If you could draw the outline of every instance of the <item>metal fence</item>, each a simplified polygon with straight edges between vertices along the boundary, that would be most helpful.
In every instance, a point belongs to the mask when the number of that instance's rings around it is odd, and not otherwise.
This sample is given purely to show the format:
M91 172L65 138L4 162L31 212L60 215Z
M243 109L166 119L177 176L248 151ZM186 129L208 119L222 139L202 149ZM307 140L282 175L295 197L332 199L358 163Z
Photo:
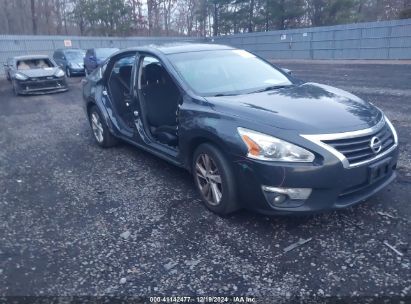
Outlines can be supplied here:
M187 37L89 37L67 36L34 36L10 35L0 36L0 75L4 75L4 64L8 58L21 55L34 54L43 54L52 56L54 50L67 47L69 45L74 48L78 48L87 49L97 47L111 47L124 48L145 45L182 41L189 42L197 41L200 39Z
M375 22L288 30L240 34L203 39L204 38L174 37L88 37L66 36L0 36L0 75L4 74L3 65L8 57L29 54L46 54L51 55L55 49L66 47L65 40L70 42L71 46L85 49L95 47L113 47L124 48L134 46L181 41L192 42L210 42L235 46L252 51L268 59L380 59L384 60L397 59L411 59L411 19L380 22Z
M218 37L209 40L221 44L226 44L249 50L258 54L267 59L376 59L380 60L403 59L411 59L411 19L376 22L320 27L298 29L278 31L249 33Z

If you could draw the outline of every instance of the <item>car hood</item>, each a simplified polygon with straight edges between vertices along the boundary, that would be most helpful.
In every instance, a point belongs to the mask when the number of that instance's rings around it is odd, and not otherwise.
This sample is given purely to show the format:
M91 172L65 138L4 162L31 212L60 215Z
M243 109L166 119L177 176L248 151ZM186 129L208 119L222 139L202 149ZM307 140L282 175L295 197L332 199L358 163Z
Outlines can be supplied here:
M52 76L56 73L59 68L57 67L54 67L50 68L43 68L35 69L23 70L19 70L18 72L27 76L31 78L39 77L43 77Z
M305 83L266 92L232 96L206 97L212 108L220 113L283 129L301 131L301 133L325 133L344 132L368 128L379 122L382 118L382 112L370 103L364 101L350 93L330 86L314 83Z

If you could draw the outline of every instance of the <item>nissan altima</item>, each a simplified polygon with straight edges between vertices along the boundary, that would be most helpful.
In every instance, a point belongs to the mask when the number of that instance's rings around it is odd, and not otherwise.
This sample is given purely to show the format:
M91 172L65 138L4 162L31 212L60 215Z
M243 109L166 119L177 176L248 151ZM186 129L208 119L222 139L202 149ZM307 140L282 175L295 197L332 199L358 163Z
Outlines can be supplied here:
M194 178L194 183L206 207L219 214L226 214L245 207L267 214L300 214L345 208L363 201L383 189L395 179L398 154L398 138L393 125L380 109L350 93L327 85L302 81L252 53L232 47L212 44L180 44L126 49L111 56L88 77L83 86L84 107L97 144L103 147L113 146L120 139L190 171Z

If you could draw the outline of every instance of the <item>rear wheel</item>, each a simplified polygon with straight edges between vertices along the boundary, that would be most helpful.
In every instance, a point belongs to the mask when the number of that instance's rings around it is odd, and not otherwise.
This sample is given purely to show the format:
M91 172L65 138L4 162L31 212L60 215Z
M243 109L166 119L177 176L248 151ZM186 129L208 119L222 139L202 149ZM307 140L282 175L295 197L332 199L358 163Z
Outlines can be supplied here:
M230 165L221 151L213 145L207 144L201 144L196 150L194 154L192 168L195 184L207 208L218 214L223 215L231 213L237 210L238 208L236 197L236 187L233 173Z
M89 120L93 133L95 139L98 145L102 147L110 147L115 145L117 141L115 137L110 133L103 117L103 116L97 106L92 106L89 113Z

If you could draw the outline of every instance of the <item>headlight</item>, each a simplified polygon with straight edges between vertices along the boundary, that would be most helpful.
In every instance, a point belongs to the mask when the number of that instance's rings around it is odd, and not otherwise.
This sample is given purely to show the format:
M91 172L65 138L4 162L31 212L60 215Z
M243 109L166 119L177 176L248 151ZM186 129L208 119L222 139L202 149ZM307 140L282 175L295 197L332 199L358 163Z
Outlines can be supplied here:
M396 131L390 120L384 115L385 119L385 120L389 126L393 134L394 138L395 145L396 144L398 144L398 136Z
M248 157L255 159L267 161L297 162L312 162L315 158L314 154L307 150L288 142L262 133L242 128L238 128L238 132L248 149Z
M60 69L59 68L55 74L56 77L64 77L65 75L64 71Z
M28 78L27 76L22 73L18 72L16 72L14 76L17 80L27 80Z

